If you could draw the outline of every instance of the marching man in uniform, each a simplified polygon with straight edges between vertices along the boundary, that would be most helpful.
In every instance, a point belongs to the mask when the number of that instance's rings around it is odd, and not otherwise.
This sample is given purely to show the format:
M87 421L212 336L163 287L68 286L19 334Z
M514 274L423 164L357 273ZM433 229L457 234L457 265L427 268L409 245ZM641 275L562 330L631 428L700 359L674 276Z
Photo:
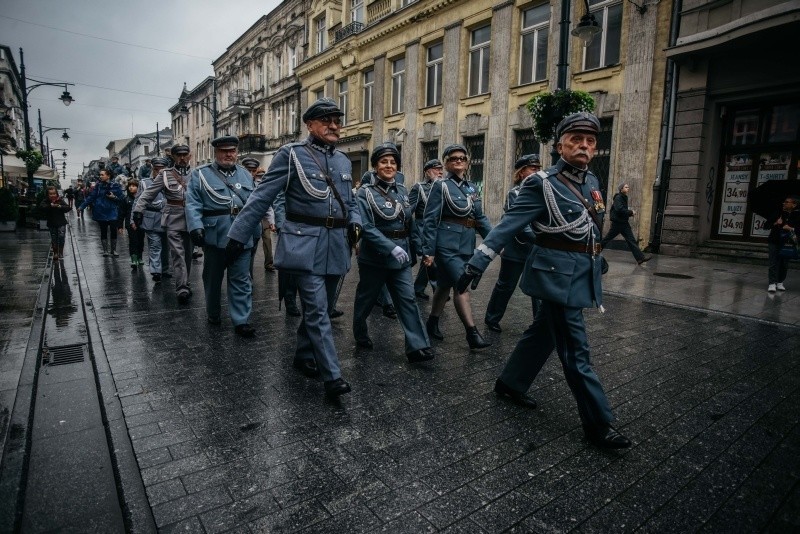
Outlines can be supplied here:
M229 229L229 260L240 258L248 240L280 192L285 193L285 219L275 252L275 267L295 276L304 316L298 329L294 367L309 377L319 376L323 379L326 395L335 397L350 392L351 388L342 376L328 313L328 294L350 267L350 249L358 240L361 229L361 217L352 189L352 173L350 159L333 145L339 140L342 112L333 100L324 98L313 103L302 116L310 135L306 140L282 146L275 155L266 174L243 211Z
M611 425L614 418L602 386L592 367L582 308L602 305L600 240L602 224L600 218L605 211L598 180L587 167L595 153L601 123L593 114L583 112L566 116L556 127L557 149L561 157L552 168L529 175L524 180L518 196L501 221L485 238L465 267L457 285L458 291L463 293L471 285L475 290L481 275L489 264L529 223L536 234L536 241L526 261L521 287L525 294L542 301L539 312L516 346L495 385L495 392L529 408L536 408L536 402L527 395L527 391L555 347L561 361L566 380L576 400L585 435L594 446L614 449L630 447L631 442Z
M237 334L243 337L253 337L256 331L249 323L252 307L252 282L249 271L250 254L243 255L230 265L226 263L227 232L254 189L253 179L246 169L236 164L237 158L238 138L234 136L224 136L212 140L215 161L192 171L186 195L186 223L193 243L204 248L205 255L203 277L208 323L221 324L221 285L227 269L227 295L230 315ZM261 229L257 222L242 239L242 248L251 248Z
M191 293L189 282L192 244L187 230L185 214L185 192L188 185L190 153L189 146L181 144L172 147L171 152L175 165L159 173L139 198L133 210L133 221L140 227L146 206L162 193L166 201L162 211L161 225L165 229L169 248L172 271L175 280L177 300L182 304L188 303Z

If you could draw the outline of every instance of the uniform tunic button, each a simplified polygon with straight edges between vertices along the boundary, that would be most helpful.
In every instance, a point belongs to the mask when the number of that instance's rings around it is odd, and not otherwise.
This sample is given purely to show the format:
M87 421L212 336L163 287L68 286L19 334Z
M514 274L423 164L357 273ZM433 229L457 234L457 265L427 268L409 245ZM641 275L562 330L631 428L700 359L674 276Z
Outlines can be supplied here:
M569 208L568 213L572 213L574 211L570 209Z
M553 266L551 266L550 270L553 271L555 270L555 267Z
M301 234L301 230L300 232L298 229L297 234Z

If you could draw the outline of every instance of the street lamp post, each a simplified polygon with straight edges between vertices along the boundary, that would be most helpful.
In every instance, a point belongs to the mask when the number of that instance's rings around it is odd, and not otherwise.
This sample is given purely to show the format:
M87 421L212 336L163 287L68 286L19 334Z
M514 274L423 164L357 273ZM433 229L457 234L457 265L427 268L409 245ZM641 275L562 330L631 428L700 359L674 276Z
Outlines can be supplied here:
M23 48L20 48L20 80L22 87L24 129L25 133L25 147L26 151L31 151L30 129L30 125L28 113L28 97L31 92L38 87L47 86L63 87L64 91L59 98L65 106L69 106L74 100L67 88L72 83L62 83L46 82L26 77ZM33 185L33 172L29 168L27 172L29 184ZM27 82L29 80L36 83L28 87ZM34 195L33 187L29 187L30 194Z
M211 106L202 101L198 102L191 102L190 106L199 106L209 111L212 121L212 130L213 132L212 139L217 137L217 122L219 114L217 110L217 102L216 79L214 79L212 83L212 93ZM188 115L190 107L186 105L185 99L179 109L179 113L185 116Z
M55 161L53 157L53 152L54 152L58 150L62 150L62 157L65 158L67 157L67 153L65 148L55 148L51 149L48 149L49 154L50 166L52 167Z
M39 133L40 147L45 147L43 136L43 134L47 132L56 130L63 131L63 133L61 137L63 141L68 141L70 137L67 132L70 128L56 127L43 127L41 119L41 110L37 108L38 116L38 123Z
M160 156L160 135L159 126L156 122L156 134L155 138L148 136L137 135L137 139L136 144L137 146L141 146L141 140L142 138L155 141L156 145L157 152L157 156Z

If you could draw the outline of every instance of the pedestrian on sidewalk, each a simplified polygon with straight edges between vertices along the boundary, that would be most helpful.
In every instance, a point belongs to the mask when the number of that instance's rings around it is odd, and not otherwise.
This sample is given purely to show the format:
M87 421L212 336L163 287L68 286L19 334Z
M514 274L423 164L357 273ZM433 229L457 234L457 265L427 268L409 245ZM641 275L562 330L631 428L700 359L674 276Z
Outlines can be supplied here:
M417 235L416 241L419 248L412 252L418 256L422 255L422 230L424 219L424 214L431 188L436 181L441 179L443 174L443 166L440 160L434 159L425 163L423 167L424 180L413 185L409 193L409 199L414 215L414 230ZM435 281L429 280L427 268L420 262L418 273L414 282L415 297L427 301L430 297L424 292L429 282L435 291Z
M67 222L65 213L70 212L71 209L66 199L59 195L56 186L47 186L46 191L46 197L39 206L39 209L44 212L51 238L51 247L53 254L53 261L57 261L63 258L63 252L65 241Z
M359 277L354 306L353 333L359 348L373 349L373 343L368 334L367 318L382 289L387 288L395 305L398 318L405 335L405 350L409 362L414 363L430 360L434 358L414 294L411 278L411 239L417 239L416 233L412 237L413 223L413 209L408 199L408 193L404 185L396 183L395 178L400 162L400 154L394 144L384 143L374 150L370 159L375 172L375 179L358 190L357 198L363 227L362 238L358 257Z
M646 255L641 251L633 234L632 228L629 222L630 218L635 216L636 211L628 207L628 195L630 188L628 183L624 182L618 187L618 192L614 195L610 212L611 225L609 231L601 241L600 245L603 248L618 235L623 235L628 247L639 265L643 264L651 259L651 255Z
M64 195L66 198L68 202L70 209L70 211L73 207L73 205L75 194L74 190L72 186L68 186L68 188L64 191Z
M781 208L772 219L766 222L771 229L768 238L769 267L768 274L769 281L768 286L768 292L772 293L786 290L784 283L787 275L789 259L780 257L779 253L787 238L794 234L800 223L800 210L798 210L798 197L790 196L783 200Z
M485 323L490 331L501 332L500 321L504 315L511 297L516 288L523 271L525 263L536 237L528 224L521 233L515 237L503 250L501 254L501 265L499 274L485 313ZM513 186L508 192L504 208L504 213L508 211L516 200L520 192L523 179L541 170L540 158L538 154L529 154L521 157L515 164L515 170L513 178ZM537 309L537 299L532 299L533 317Z
M600 237L604 207L597 177L587 168L596 151L600 122L593 114L582 112L566 116L556 127L556 147L561 159L543 175L535 174L526 179L516 200L495 229L487 236L466 265L457 285L458 292L464 292L470 285L474 288L488 265L524 227L533 224L537 239L525 264L526 273L521 286L525 295L543 300L539 312L514 349L494 388L495 393L525 407L536 408L536 402L526 393L555 348L560 358L566 380L575 398L586 438L595 446L614 449L630 447L631 442L611 425L614 417L602 386L592 367L583 308L602 305L601 263L597 241Z
M475 184L466 179L469 158L466 148L459 144L446 146L442 153L446 173L443 179L437 182L431 189L424 217L423 230L423 251L422 262L426 267L437 266L437 287L433 297L430 314L426 324L428 335L435 339L445 339L439 328L439 320L448 299L450 291L455 285L466 264L475 249L477 232L485 238L492 228L488 218L483 212L481 197ZM475 325L469 293L454 293L453 300L455 309L466 331L466 339L471 350L489 347L492 343L485 340Z
M79 207L85 199L86 195L86 190L84 185L82 181L79 179L74 190L74 205L76 213L78 219L82 219L82 213Z
M255 191L242 212L232 224L228 233L230 255L242 254L250 237L280 192L285 192L285 220L275 253L275 267L294 274L302 304L303 318L298 329L294 365L300 372L309 377L322 376L326 395L336 397L351 392L351 387L342 376L328 309L328 295L349 269L351 249L360 238L361 218L352 189L352 166L349 158L334 146L340 137L342 112L333 100L322 97L303 112L302 118L309 132L309 137L303 141L284 145L275 154L264 180Z
M122 205L122 214L120 218L124 227L127 231L129 242L129 251L131 268L134 269L143 264L142 256L144 247L145 231L132 219L133 209L138 194L139 182L135 177L127 182L126 191L126 195Z
M111 171L102 168L99 173L100 180L87 196L79 208L81 214L86 207L91 207L92 217L99 225L101 233L101 244L104 256L119 256L116 249L117 243L117 224L119 212L119 205L124 196L120 185L111 181ZM109 251L109 232L111 247Z
M214 162L197 168L192 171L186 193L186 223L193 243L204 247L204 263L202 276L206 303L207 320L211 324L217 325L221 323L221 299L223 279L227 279L228 310L236 334L246 338L253 337L257 331L249 323L252 307L252 279L249 272L252 247L255 239L260 233L260 217L241 242L241 255L230 262L225 247L229 245L228 232L234 220L239 220L241 210L254 189L253 178L245 168L237 164L237 154L239 139L235 136L222 136L210 141L214 151Z

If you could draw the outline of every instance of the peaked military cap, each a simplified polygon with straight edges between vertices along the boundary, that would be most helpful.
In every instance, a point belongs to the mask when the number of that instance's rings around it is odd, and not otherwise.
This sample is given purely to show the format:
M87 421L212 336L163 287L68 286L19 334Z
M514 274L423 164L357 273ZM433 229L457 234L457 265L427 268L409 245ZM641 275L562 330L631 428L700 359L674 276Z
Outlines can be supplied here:
M211 145L216 148L234 147L238 147L239 141L238 137L230 135L215 138L211 141Z
M556 141L564 134L570 132L579 132L588 133L596 135L600 133L600 122L594 114L586 112L577 112L563 118L556 128Z
M454 152L459 151L463 152L465 155L469 153L463 145L457 144L452 144L447 146L443 150L442 155L442 159L446 160L449 155Z
M527 154L529 155L524 155L519 159L515 162L514 169L518 170L526 166L541 166L540 158L538 154Z
M443 166L442 162L438 159L433 159L426 162L423 167L423 171L426 171L430 169L437 168L442 168Z
M395 144L387 141L376 147L371 154L370 160L373 167L376 165L380 158L386 155L391 155L393 156L398 167L400 166L400 154Z
M168 167L169 165L169 161L167 158L163 157L156 157L151 159L151 163L153 166L157 166Z
M314 102L303 114L301 119L305 122L331 115L342 116L344 115L334 100L327 98L321 98Z
M176 145L175 145L171 148L170 153L174 155L184 154L188 154L190 153L190 149L188 145L182 144L178 144Z
M260 164L258 160L254 158L250 157L249 157L242 159L241 165L248 169L249 170L256 169L258 168Z

